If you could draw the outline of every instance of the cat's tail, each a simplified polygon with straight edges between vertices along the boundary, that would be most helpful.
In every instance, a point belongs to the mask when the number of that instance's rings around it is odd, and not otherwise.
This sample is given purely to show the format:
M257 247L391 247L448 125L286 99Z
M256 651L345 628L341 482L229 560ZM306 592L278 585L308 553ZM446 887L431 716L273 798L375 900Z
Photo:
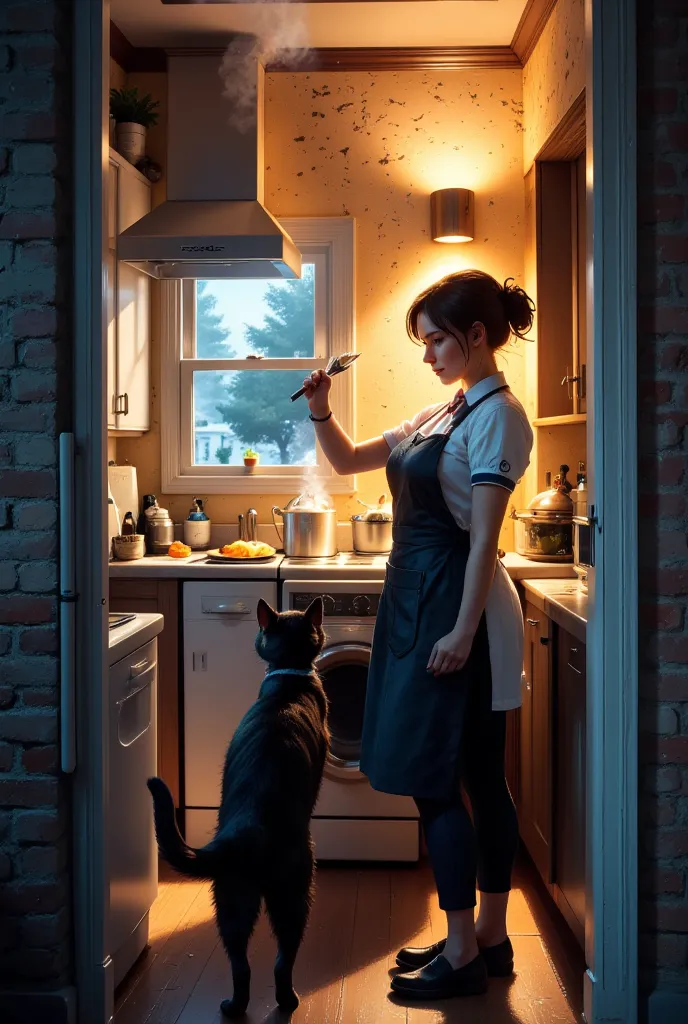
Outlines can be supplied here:
M205 847L194 849L185 842L177 827L173 797L164 781L156 776L147 780L147 785L153 797L155 830L160 854L175 870L184 875L200 879L211 880L216 877L219 860L227 858L226 842L214 840Z

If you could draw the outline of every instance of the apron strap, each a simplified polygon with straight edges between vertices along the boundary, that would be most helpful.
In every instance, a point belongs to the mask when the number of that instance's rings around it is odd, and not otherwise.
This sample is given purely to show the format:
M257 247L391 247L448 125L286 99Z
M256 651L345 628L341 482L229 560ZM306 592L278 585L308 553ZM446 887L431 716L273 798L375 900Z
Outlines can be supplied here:
M465 420L470 413L490 397L495 394L500 392L509 390L509 386L505 384L493 389L472 403L464 402L457 411L446 434L447 437Z

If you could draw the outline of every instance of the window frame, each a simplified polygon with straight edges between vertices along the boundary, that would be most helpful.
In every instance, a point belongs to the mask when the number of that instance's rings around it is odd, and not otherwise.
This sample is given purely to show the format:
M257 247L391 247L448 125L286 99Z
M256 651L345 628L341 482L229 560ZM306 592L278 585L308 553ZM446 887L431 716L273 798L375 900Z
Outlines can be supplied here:
M316 295L315 356L310 358L247 360L198 359L192 356L195 309L195 281L161 281L161 482L163 494L188 494L197 489L206 494L241 493L292 494L306 471L303 466L259 466L249 472L242 466L201 466L193 464L193 372L200 370L244 370L268 372L272 369L310 370L325 367L330 356L356 350L354 288L354 251L355 221L349 217L280 218L280 223L298 246L305 262L316 263ZM332 390L331 404L335 415L350 437L354 431L355 366L339 378ZM353 493L356 485L355 476L337 476L326 461L316 439L317 471L330 493Z

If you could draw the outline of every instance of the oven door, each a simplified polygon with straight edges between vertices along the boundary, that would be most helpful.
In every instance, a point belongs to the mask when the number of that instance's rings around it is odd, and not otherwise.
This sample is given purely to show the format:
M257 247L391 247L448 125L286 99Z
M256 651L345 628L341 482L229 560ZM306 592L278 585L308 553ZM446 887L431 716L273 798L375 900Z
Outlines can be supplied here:
M316 664L329 702L328 721L331 739L330 750L325 768L325 776L334 779L355 782L366 780L360 769L360 761L363 720L371 649L370 644L354 639L326 646Z

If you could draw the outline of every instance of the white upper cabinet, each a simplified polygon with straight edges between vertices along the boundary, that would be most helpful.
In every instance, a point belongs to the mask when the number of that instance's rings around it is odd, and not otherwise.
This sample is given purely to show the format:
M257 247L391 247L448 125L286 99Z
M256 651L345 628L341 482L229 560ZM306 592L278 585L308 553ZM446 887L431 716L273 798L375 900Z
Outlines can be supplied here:
M150 277L117 260L117 235L151 211L151 184L117 152L110 150L108 207L107 316L107 347L108 429L112 432L144 432L150 428Z

